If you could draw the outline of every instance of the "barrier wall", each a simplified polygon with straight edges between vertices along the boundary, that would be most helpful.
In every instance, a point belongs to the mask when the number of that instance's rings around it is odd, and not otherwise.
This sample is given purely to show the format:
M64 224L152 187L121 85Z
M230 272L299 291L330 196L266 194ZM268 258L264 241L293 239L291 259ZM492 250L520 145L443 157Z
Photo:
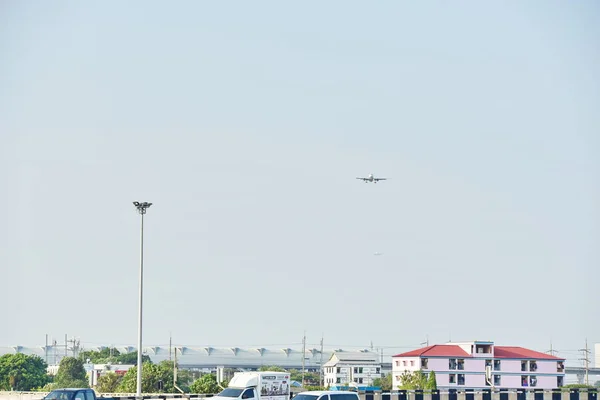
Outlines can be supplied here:
M360 400L598 400L598 389L581 389L557 390L525 390L487 391L435 391L431 392L415 391L401 391L389 393L365 393L359 394ZM42 392L16 392L0 391L0 400L40 400L48 393ZM143 399L167 400L175 399L204 400L214 395L206 395L190 394L186 395L176 394L158 394L144 394ZM99 394L99 400L111 398L117 400L136 400L135 395L128 393Z

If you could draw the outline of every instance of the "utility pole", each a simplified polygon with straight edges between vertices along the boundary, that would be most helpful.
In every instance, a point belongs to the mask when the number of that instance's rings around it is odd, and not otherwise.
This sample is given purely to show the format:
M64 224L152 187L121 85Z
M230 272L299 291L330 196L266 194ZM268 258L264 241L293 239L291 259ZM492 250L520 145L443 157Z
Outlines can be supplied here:
M322 336L320 344L321 345L320 352L320 386L323 387L323 336Z
M170 331L169 346L169 361L171 361L172 342L172 335Z
M139 274L138 325L137 361L137 372L136 395L136 399L142 399L142 378L143 360L142 356L143 352L142 341L142 326L143 304L143 281L144 241L144 216L152 203L135 201L133 203L141 216L140 245L140 261Z
M304 387L304 383L305 365L305 357L306 343L306 339L305 330L304 332L303 341L302 360L302 387Z
M47 365L48 363L48 334L46 334L45 337L45 359Z
M550 346L550 350L545 353L552 355L553 356L558 352L555 350L553 350L553 344L551 340Z
M67 334L65 334L65 352L64 356L67 357L68 343L67 338Z
M77 357L79 352L80 344L80 340L77 340L74 338L71 339L67 341L72 345L71 349L73 356L73 357ZM111 350L112 352L112 347Z
M589 365L590 359L589 354L590 356L590 351L588 347L588 342L586 337L585 344L585 348L583 349L578 350L584 353L584 357L580 359L580 360L584 361L585 365L585 384L589 386Z

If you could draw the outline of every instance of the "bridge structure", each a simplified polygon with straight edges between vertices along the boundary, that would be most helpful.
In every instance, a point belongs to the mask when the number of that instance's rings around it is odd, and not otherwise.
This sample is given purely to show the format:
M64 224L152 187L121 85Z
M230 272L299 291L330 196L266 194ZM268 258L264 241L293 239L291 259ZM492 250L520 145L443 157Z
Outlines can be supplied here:
M573 367L565 366L565 375L576 375L578 383L583 384L586 376L586 371L587 371L588 377L593 376L597 378L589 381L593 385L596 380L600 380L600 368L589 368L587 369L583 367Z

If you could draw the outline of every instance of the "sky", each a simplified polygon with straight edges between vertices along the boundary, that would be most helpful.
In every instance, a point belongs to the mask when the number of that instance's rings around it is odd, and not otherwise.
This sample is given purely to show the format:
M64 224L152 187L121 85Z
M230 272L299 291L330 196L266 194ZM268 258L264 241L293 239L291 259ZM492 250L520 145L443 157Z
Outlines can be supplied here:
M137 343L140 219L131 201L151 201L144 227L144 344L178 344L223 346L300 345L305 331L309 346L323 339L326 346L416 348L423 342L487 340L545 351L552 347L574 361L585 342L600 342L599 296L600 228L600 23L600 5L594 1L477 2L407 1L202 2L186 1L64 2L4 1L0 6L0 170L0 261L1 345L41 345L46 338L79 337L83 345ZM354 179L371 173L389 179L374 185Z

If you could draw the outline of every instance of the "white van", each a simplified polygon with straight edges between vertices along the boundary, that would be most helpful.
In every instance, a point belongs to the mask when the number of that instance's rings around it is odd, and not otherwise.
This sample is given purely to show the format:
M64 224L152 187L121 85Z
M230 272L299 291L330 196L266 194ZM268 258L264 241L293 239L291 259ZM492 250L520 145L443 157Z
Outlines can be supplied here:
M361 400L356 392L348 391L305 391L307 392L302 392L293 397L293 400Z
M290 375L286 372L279 372L262 371L258 372L236 372L226 388L217 395L210 399L233 400L231 399L246 400L290 400Z

